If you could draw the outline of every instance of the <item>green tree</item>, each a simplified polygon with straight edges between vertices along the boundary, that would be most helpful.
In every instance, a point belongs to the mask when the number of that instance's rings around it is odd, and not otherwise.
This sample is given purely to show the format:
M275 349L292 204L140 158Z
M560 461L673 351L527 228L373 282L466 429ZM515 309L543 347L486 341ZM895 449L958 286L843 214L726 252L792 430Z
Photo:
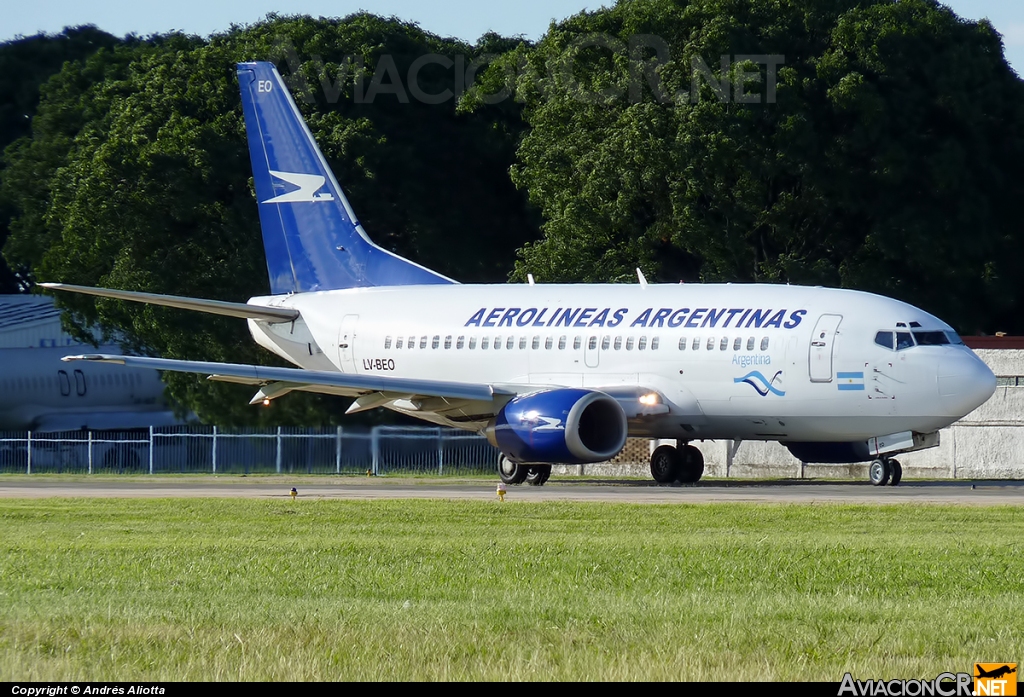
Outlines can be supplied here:
M82 64L68 64L45 85L32 136L9 149L0 195L16 204L11 237L4 251L8 261L29 265L40 279L238 301L269 292L235 70L235 62L267 58L278 61L311 128L367 229L382 245L454 277L474 281L501 280L509 273L514 250L538 234L523 198L507 178L518 134L480 113L457 114L454 99L434 105L385 93L359 103L360 76L367 97L374 72L387 56L405 82L411 64L425 53L470 63L475 47L430 35L411 25L362 14L339 20L270 17L268 21L204 40L175 35L97 53ZM274 360L251 342L242 322L134 304L61 295L58 302L74 311L78 327L97 323L120 338L130 349L168 357L256 363ZM166 374L171 395L206 421L227 425L250 423L312 424L334 422L344 405L338 399L294 394L265 410L247 406L253 389L206 381L191 375ZM454 72L435 65L421 70L419 84L425 94L457 88Z
M949 320L962 331L1023 331L1024 276L1017 269L1023 246L1014 206L1024 192L1024 85L1004 61L1000 37L987 22L966 22L933 0L621 0L613 8L577 15L553 27L535 49L522 55L511 78L531 129L522 141L513 178L542 212L544 239L523 248L514 277L533 274L546 281L632 280L635 265L661 280L794 282L859 288L902 298ZM779 56L775 103L768 103L768 64L739 60L744 55ZM668 53L660 58L644 36L662 39ZM742 104L735 88L740 82L757 100ZM507 65L491 69L508 76Z

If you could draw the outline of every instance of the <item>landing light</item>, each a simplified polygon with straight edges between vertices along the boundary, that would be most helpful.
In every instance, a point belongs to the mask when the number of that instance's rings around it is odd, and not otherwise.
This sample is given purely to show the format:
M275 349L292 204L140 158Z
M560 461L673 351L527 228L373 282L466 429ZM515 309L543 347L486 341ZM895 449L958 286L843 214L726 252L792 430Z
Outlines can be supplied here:
M654 393L643 394L639 399L639 402L646 406L652 406L658 404L660 400L658 394Z
M269 398L264 398L262 404L264 405L263 406L267 407L270 405L271 401Z

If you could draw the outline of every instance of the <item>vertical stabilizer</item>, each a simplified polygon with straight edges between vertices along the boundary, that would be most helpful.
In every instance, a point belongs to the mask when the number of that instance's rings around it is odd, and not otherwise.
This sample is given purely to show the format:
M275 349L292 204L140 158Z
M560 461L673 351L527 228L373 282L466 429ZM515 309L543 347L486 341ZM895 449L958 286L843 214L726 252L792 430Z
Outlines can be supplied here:
M365 234L274 65L266 62L238 63L237 68L272 294L378 286L455 283L447 278L374 245Z

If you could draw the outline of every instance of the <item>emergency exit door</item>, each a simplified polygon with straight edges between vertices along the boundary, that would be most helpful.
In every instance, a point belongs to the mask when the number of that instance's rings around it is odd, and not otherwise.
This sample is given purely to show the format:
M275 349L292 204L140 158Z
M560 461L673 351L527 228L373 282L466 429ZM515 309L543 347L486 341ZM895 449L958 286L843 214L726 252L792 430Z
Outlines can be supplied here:
M837 331L842 319L842 315L825 314L818 319L811 337L809 356L809 363L810 381L815 382L831 382L833 378L833 355Z

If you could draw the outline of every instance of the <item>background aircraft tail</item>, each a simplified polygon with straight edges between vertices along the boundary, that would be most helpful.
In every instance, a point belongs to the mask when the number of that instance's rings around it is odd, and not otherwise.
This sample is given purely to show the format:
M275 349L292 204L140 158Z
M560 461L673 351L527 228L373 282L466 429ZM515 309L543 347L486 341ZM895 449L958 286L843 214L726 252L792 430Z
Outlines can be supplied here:
M238 63L237 69L272 294L377 286L455 283L447 278L374 245L363 230L274 65L267 62Z

